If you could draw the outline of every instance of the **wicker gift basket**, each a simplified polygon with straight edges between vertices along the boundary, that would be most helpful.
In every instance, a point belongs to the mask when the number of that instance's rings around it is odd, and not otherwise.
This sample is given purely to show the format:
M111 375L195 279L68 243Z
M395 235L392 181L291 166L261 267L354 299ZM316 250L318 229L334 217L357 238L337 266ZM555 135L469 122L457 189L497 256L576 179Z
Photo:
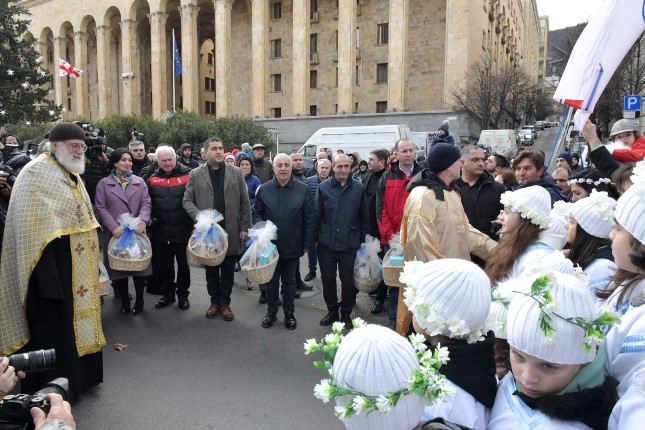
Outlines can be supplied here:
M380 278L363 278L354 276L355 287L360 291L367 293L371 293L375 291L378 287L382 279Z
M114 237L110 241L108 247L108 260L110 268L114 270L122 271L137 272L145 270L149 264L152 256L150 240L144 235L137 235L137 237L144 245L139 255L131 258L123 251L117 255L110 251L119 239Z
M261 266L244 268L244 266L242 269L245 273L248 280L255 284L261 284L268 283L272 278L280 256L276 253L274 258L267 264Z
M383 278L381 264L381 259L377 256L380 251L380 247L379 240L367 234L364 242L358 250L354 265L353 274L356 288L360 291L367 293L373 292L377 289Z
M276 245L271 241L277 239L277 226L270 221L262 221L253 226L249 231L249 240L247 243L248 248L240 259L240 265L247 278L251 283L262 284L269 282L272 278L279 259L279 254Z
M217 266L221 264L226 256L228 248L228 236L226 232L218 223L224 219L222 215L214 209L207 209L197 213L195 228L188 242L187 249L187 261L189 266L201 268L207 266Z
M383 279L385 284L391 287L405 287L399 280L400 275L404 269L402 265L389 265L391 254L395 251L391 248L384 256L382 269Z

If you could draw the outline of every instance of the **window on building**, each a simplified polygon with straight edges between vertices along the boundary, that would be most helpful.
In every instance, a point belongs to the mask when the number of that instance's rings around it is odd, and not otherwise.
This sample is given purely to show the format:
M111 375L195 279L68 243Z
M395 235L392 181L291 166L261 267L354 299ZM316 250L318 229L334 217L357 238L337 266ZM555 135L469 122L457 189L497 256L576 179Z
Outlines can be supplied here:
M335 104L334 107L334 111L336 115L338 112L338 104Z
M271 19L281 19L282 3L278 1L279 2L274 2L270 4L270 15Z
M354 113L358 113L359 105L357 101L355 104L354 111Z
M206 77L205 80L205 89L206 91L210 91L210 83L209 78Z
M317 70L310 70L310 88L313 89L318 88L317 83Z
M271 58L281 58L281 53L282 43L281 39L274 39L270 41L271 49Z
M377 66L377 83L387 83L388 81L388 63L378 63Z
M339 78L338 73L338 67L336 67L335 70L335 87L338 87Z
M215 102L207 101L205 103L205 113L208 114L214 115L215 113Z
M376 104L376 113L386 113L387 111L387 101L377 101Z
M207 61L208 65L213 65L214 60L214 56L213 53L208 53Z
M360 46L360 30L358 26L356 29L356 48L359 48Z
M313 15L313 13L318 11L318 0L310 0L310 11Z
M355 85L359 86L360 84L360 70L358 65L356 65L355 68Z
M271 108L271 117L276 118L280 118L281 116L281 108L279 107L274 107L276 108Z
M389 36L389 24L387 23L377 24L377 44L381 45L388 44Z
M309 111L309 115L312 116L317 116L317 106L315 105L310 105Z
M53 63L53 51L49 50L47 53L48 62L51 63Z
M281 74L272 74L271 76L270 74L271 87L272 91L277 92L278 92L282 91L281 78Z
M311 34L310 35L310 53L317 53L317 33L313 33Z

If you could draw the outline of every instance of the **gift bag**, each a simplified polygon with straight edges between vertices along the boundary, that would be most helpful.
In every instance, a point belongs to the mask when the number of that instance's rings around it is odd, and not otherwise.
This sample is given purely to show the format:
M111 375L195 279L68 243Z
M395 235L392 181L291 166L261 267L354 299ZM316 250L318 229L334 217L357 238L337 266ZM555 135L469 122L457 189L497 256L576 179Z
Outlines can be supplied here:
M144 270L148 267L152 254L151 244L146 235L140 235L135 233L136 228L141 220L129 213L124 213L119 216L117 221L123 230L122 236L118 238L114 237L110 240L107 251L109 266L114 270L135 272Z
M278 251L276 245L271 241L277 239L277 226L270 221L256 223L249 231L249 239L246 244L248 248L241 258L240 263L241 270L245 272L249 281L258 284L266 283L270 281L278 261Z
M390 248L385 255L383 261L383 279L385 284L392 287L400 287L404 286L399 281L399 276L403 269L403 249L400 240L400 234L398 233L393 235L389 242L388 241Z
M189 265L195 267L216 266L222 263L226 255L228 248L228 237L227 233L218 223L225 218L216 209L206 209L197 214L195 228L189 240L187 248L187 260Z
M107 271L107 270L104 265L103 262L99 262L99 286L100 296L104 296L108 295L109 285L109 277Z
M354 266L354 275L355 287L359 290L368 293L375 291L382 280L382 264L378 254L381 250L379 240L369 235L366 235L365 243L363 243L357 253Z

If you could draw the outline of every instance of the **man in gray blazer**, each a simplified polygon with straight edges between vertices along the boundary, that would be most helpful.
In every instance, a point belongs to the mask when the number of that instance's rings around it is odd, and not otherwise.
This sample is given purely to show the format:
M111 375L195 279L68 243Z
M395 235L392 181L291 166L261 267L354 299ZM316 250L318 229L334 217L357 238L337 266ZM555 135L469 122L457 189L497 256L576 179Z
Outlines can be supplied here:
M244 176L239 168L224 163L224 148L220 139L213 137L204 142L203 149L206 154L206 163L191 171L183 200L183 207L194 221L200 210L209 209L215 209L224 215L224 220L220 223L228 235L228 249L224 261L218 266L206 266L206 272L207 290L211 300L211 304L206 313L206 318L215 318L220 312L226 321L232 321L234 316L230 306L230 297L234 281L234 270L236 258L241 252L241 242L246 241L248 229L251 225L251 209Z

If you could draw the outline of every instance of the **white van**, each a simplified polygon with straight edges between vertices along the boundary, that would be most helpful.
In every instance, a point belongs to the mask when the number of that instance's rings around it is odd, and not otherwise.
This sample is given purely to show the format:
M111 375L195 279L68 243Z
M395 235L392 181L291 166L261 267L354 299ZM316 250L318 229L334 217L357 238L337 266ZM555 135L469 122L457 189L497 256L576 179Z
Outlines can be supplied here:
M326 148L330 148L334 155L338 149L342 149L345 154L354 152L358 153L362 160L367 160L371 151L375 149L385 148L390 151L398 139L405 138L410 139L411 135L410 128L406 125L382 125L376 126L334 127L321 128L309 138L299 151L306 158L315 158L318 153Z
M509 129L505 130L482 130L478 144L488 146L491 150L491 152L502 155L510 159L511 158L516 155L517 145L515 131Z

